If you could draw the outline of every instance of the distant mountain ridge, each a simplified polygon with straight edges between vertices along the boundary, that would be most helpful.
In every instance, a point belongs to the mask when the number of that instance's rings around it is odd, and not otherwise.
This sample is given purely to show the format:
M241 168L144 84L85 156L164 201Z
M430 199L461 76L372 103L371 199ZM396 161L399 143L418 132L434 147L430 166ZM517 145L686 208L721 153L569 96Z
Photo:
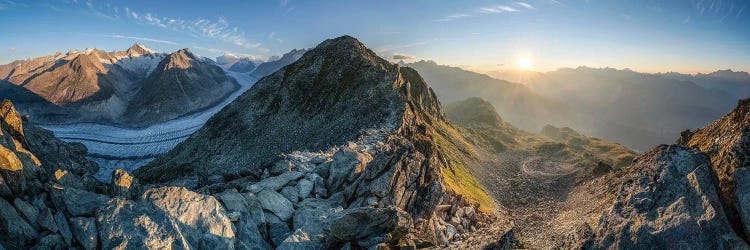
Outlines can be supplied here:
M740 96L750 95L750 87L743 90L744 86L750 86L750 82L743 84L724 85L716 83L701 84L693 78L728 74L742 80L743 73L721 71L710 74L693 76L688 75L639 73L628 69L577 67L579 68L564 68L549 72L494 71L489 73L501 79L509 79L522 80L523 85L533 93L559 105L567 107L568 114L561 116L535 115L536 113L526 113L559 127L571 127L585 134L621 143L637 150L644 151L662 143L670 143L685 129L703 126L730 110ZM515 113L522 113L514 110L503 111L499 104L493 103L504 117L510 117L504 112ZM514 121L509 119L509 122L527 130L536 131ZM479 96L486 96L491 94L479 92L495 92L492 90L477 91ZM444 78L457 78L447 74ZM436 86L436 93L441 90Z
M750 97L750 74L743 71L734 71L726 69L728 70L720 70L705 74L700 73L692 75L688 74L683 74L671 72L656 74L666 78L693 82L705 88L721 90L732 96L735 99L742 99Z
M60 53L11 63L0 67L0 79L24 88L61 108L56 111L36 108L31 114L36 122L45 123L95 122L114 123L135 126L142 126L162 121L211 105L239 87L233 78L228 78L224 72L210 60L193 55L189 50L181 50L170 54L157 52L137 43L124 51L106 52L98 49L72 50L65 54ZM139 112L152 114L129 117L137 112L128 111L144 107L154 107ZM167 92L151 92L156 89L167 90L179 80L180 91L173 89ZM164 70L178 69L171 73L171 80L163 78ZM168 100L177 100L172 96L187 96L184 100L177 102L164 102ZM27 110L22 101L17 104L19 110ZM15 101L15 96L9 95L4 97ZM60 110L64 110L65 116L57 114ZM168 67L158 67L166 62Z

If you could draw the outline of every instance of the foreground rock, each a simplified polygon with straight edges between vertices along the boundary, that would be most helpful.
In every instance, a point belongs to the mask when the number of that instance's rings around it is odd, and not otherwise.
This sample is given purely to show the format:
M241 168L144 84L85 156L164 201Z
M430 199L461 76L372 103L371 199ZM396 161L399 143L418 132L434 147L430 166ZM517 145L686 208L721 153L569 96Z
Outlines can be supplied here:
M99 237L102 249L128 248L139 249L189 249L190 245L174 220L170 219L164 212L154 209L143 203L119 199L112 199L106 206L102 208L102 212L97 215L97 222L99 229Z
M628 169L626 179L612 208L602 216L596 229L590 247L601 249L654 249L747 249L747 245L732 229L722 207L715 173L712 169L709 157L702 153L682 147L663 145L641 156L636 163Z
M704 152L711 157L712 166L718 177L719 189L726 213L733 224L735 231L740 232L745 231L745 237L748 237L746 229L750 223L748 216L739 214L740 209L746 214L749 207L741 207L741 197L748 196L750 190L736 188L736 186L746 186L750 184L746 183L738 183L738 181L748 181L748 178L737 178L739 170L750 166L750 123L750 99L739 100L736 107L733 111L703 128L692 131L684 131L678 143Z
M143 194L143 199L150 202L151 204L179 222L179 230L188 240L194 246L208 245L215 246L230 246L234 244L233 239L235 235L232 224L226 214L225 210L215 197L196 193L188 190L183 187L161 187L148 190Z

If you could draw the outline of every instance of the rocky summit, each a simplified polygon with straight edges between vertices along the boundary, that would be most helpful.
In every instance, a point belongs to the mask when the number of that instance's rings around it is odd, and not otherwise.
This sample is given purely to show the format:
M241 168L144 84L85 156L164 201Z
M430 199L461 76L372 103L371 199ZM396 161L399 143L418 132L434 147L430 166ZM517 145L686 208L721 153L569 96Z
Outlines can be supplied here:
M267 245L285 249L297 247L320 248L349 246L367 248L379 245L419 246L444 244L458 236L491 221L496 205L466 169L475 156L472 152L459 150L467 143L447 120L435 95L415 70L391 64L375 54L354 38L346 36L324 41L297 61L262 79L247 92L209 120L205 126L165 156L135 171L135 177L146 183L180 185L203 192L230 193L242 201L250 197L262 207L262 215L245 223L267 223Z

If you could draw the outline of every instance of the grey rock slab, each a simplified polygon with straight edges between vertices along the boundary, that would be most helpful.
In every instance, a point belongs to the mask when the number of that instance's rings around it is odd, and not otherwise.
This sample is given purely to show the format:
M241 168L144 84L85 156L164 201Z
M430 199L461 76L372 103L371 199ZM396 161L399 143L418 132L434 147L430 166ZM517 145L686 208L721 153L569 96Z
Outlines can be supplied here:
M96 210L102 207L106 204L109 199L107 196L73 188L65 188L63 192L63 201L66 207L68 212L73 216L94 216Z
M26 221L21 217L13 206L4 199L0 198L0 231L7 235L11 244L14 246L18 247L22 246L38 237L37 231Z
M55 233L56 234L50 234L40 238L37 243L37 245L33 248L40 249L66 249L67 247L66 243L60 235Z
M97 249L98 243L98 231L96 225L96 218L79 217L75 217L70 219L71 228L76 239L83 248L87 250L92 250Z
M740 219L745 230L745 232L750 232L750 168L741 168L736 170L734 174L735 186L735 193L737 201L737 207L740 217Z
M357 241L363 243L368 243L366 247L380 243L384 240L387 239L395 242L408 233L412 223L411 217L405 212L395 207L377 208L364 207L348 210L344 210L339 217L333 220L328 230L328 234L337 242Z
M299 193L298 194L300 199L304 199L308 197L312 191L314 187L314 183L312 181L305 179L301 179L297 184L296 186Z
M57 226L59 230L59 232L65 242L68 246L72 246L73 238L72 232L68 223L67 219L63 213L63 212L58 210L55 214L54 217Z
M29 203L19 198L15 198L14 203L15 207L22 213L27 220L33 224L38 220L39 214L39 210L35 207Z
M711 167L710 158L704 153L684 147L662 145L640 156L636 163L629 167L625 182L621 187L613 205L603 213L595 230L593 242L594 248L639 249L647 248L652 249L748 249L747 243L735 234L725 214L720 200L716 174Z
M291 233L289 226L285 223L274 223L269 225L269 235L273 243L277 246L281 244Z
M277 216L282 221L287 221L293 216L294 210L292 202L290 201L282 195L274 191L266 189L261 191L257 196L260 204L263 209L267 210Z
M105 208L100 211L97 215L97 226L99 230L99 237L101 244L101 249L187 249L192 248L182 233L177 224L175 219L171 218L161 210L155 208L151 205L144 202L136 202L119 198L116 198L109 201Z
M45 208L40 211L40 214L37 222L42 229L50 231L54 233L58 232L58 230L59 230L55 221L54 216L49 208Z
M289 172L294 168L294 164L288 161L284 160L279 160L281 161L278 161L270 168L269 173L272 175L279 175L284 173Z
M283 188L282 189L280 193L293 203L297 203L299 199L299 193L296 187L292 186L287 186Z
M199 245L203 238L206 234L218 236L225 239L225 245L233 245L234 232L231 221L226 212L220 203L214 196L199 194L182 187L159 187L146 190L143 195L143 199L148 201L156 207L177 220L181 226L183 233L193 245Z
M246 189L252 192L257 193L264 189L268 189L274 191L278 191L292 181L297 180L303 177L304 175L303 173L294 171L296 172L287 172L280 175L266 178L256 183L247 186Z

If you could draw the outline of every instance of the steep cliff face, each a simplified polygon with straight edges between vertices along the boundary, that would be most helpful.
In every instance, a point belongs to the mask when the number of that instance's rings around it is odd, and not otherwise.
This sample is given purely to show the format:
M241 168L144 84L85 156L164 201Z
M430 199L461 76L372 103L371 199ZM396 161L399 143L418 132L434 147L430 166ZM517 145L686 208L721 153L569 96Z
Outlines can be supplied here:
M287 211L278 207L286 207L284 204L267 204L267 208L283 221L288 221L295 213L307 210L301 208L325 201L328 207L343 207L344 214L355 213L356 209L389 208L402 212L386 213L400 218L404 212L415 221L395 223L411 229L410 234L396 233L396 228L382 229L394 238L390 240L376 240L368 236L370 233L352 238L324 236L337 231L336 222L317 222L316 227L298 224L295 216L291 237L302 232L321 239L323 243L333 246L348 243L365 248L381 242L390 244L408 244L400 241L406 234L409 242L425 242L426 244L443 244L460 232L466 232L479 221L479 218L489 217L498 207L466 168L477 159L471 147L446 120L436 96L415 70L393 65L380 58L354 38L348 36L327 40L305 54L302 58L258 82L247 92L210 119L204 127L165 156L134 172L139 179L150 183L181 183L192 189L219 189L227 185L239 185L241 189L263 197L274 197L289 184L302 186L303 180L314 183L313 193L301 197L286 196L286 200L303 210ZM308 230L321 227L319 224L333 223L322 232ZM271 244L284 245L280 241Z

